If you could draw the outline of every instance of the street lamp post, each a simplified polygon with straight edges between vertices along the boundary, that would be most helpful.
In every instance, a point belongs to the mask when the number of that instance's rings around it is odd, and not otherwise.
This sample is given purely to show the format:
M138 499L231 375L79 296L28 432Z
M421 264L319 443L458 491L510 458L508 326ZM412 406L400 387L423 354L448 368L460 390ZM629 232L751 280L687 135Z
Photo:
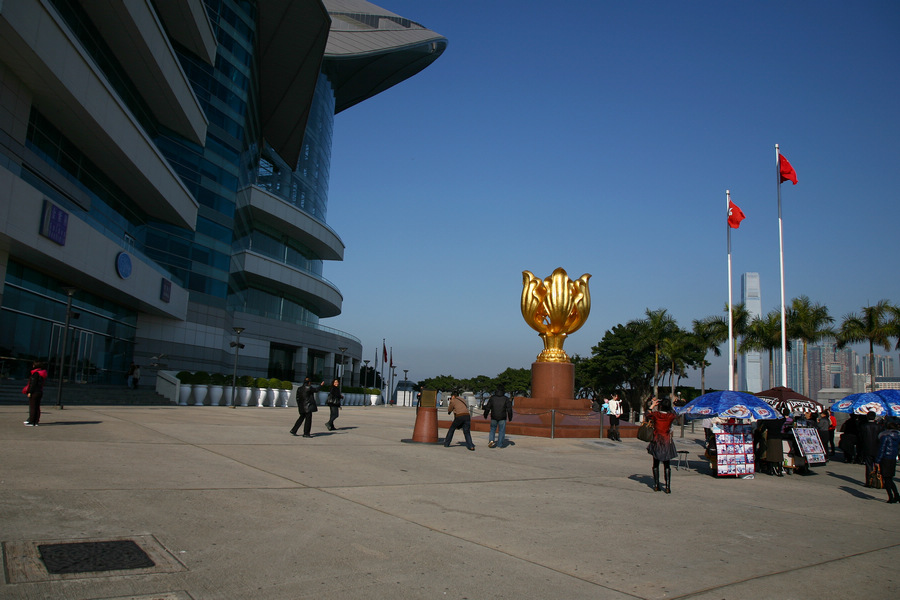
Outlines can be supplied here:
M341 356L339 365L340 377L338 378L341 389L343 387L344 365L344 354L348 348L346 347L339 347L340 355Z
M233 330L236 336L236 340L230 343L230 346L235 349L235 354L233 370L232 385L232 408L236 408L237 395L236 376L239 350L243 348L245 345L240 343L240 335L246 329L242 327L232 327Z
M368 365L370 361L371 360L365 359L363 361L365 365L365 379L363 388L364 387L368 387Z
M78 291L76 287L64 287L63 289L67 295L67 302L59 365L57 397L57 405L60 410L64 409L62 402L62 386L65 368L65 361L67 349L67 342L70 323L70 319L72 315L72 303L74 294Z

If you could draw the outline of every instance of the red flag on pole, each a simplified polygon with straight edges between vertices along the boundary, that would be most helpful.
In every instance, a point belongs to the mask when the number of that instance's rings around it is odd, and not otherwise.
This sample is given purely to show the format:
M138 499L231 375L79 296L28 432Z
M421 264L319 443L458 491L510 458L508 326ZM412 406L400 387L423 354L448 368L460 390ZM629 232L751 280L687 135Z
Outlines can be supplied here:
M779 155L779 160L780 182L782 182L790 180L795 186L797 183L797 176L795 171L789 162L783 155Z
M731 201L729 199L728 216L727 218L729 227L734 228L739 228L741 221L745 219L745 215L739 207Z
M386 347L384 341L383 342L383 363L386 363L388 360L388 355Z

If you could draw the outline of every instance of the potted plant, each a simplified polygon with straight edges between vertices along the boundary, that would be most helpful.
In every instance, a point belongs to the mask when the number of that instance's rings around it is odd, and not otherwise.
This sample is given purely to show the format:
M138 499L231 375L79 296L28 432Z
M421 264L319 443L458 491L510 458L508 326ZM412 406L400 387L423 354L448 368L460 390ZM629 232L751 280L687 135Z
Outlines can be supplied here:
M366 392L369 402L369 404L373 406L381 403L381 393L379 389L375 388L367 388Z
M225 386L230 383L230 379L223 374L219 373L215 373L210 376L209 398L210 398L210 406L218 406L222 400L225 390ZM230 397L225 401L225 405L230 403Z
M255 380L254 387L256 389L256 393L257 407L263 407L265 402L268 390L269 384L269 380L266 378L260 377Z
M276 407L281 389L281 380L274 378L270 378L268 382L266 398L266 404L271 407Z
M186 406L192 390L191 386L193 377L192 373L187 371L181 371L175 376L179 381L178 399L178 404L182 406Z
M209 391L211 380L209 373L202 371L196 371L193 376L193 382L192 387L195 406L203 406Z
M240 406L244 407L248 406L252 391L254 380L252 376L244 375L238 378L237 383L238 387L236 391L237 395L236 402L239 398Z
M280 402L281 406L287 408L289 405L290 398L293 388L293 382L285 380L281 382L280 398Z

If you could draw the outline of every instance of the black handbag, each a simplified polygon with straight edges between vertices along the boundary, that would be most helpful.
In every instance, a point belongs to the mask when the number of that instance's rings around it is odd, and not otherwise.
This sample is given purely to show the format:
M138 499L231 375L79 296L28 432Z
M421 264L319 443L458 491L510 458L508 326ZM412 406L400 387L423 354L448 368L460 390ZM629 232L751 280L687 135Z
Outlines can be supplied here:
M642 441L647 442L652 441L653 437L653 425L648 421L644 421L639 427L637 433L637 438Z

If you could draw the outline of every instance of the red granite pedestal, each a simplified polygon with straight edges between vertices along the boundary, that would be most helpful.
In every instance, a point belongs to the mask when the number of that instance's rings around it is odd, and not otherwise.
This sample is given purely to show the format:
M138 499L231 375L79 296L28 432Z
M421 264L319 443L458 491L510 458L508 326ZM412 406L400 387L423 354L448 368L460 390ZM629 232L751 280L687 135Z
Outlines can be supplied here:
M599 438L602 424L604 435L608 430L608 418L600 413L592 411L590 399L576 399L574 391L574 364L568 363L534 362L532 366L532 397L515 397L514 402L514 419L507 423L506 434L541 437L588 438ZM481 413L472 414L471 427L472 431L487 432L490 428L490 420L484 418ZM637 426L621 421L619 429L621 438L636 437ZM451 421L439 421L439 427L448 428Z

